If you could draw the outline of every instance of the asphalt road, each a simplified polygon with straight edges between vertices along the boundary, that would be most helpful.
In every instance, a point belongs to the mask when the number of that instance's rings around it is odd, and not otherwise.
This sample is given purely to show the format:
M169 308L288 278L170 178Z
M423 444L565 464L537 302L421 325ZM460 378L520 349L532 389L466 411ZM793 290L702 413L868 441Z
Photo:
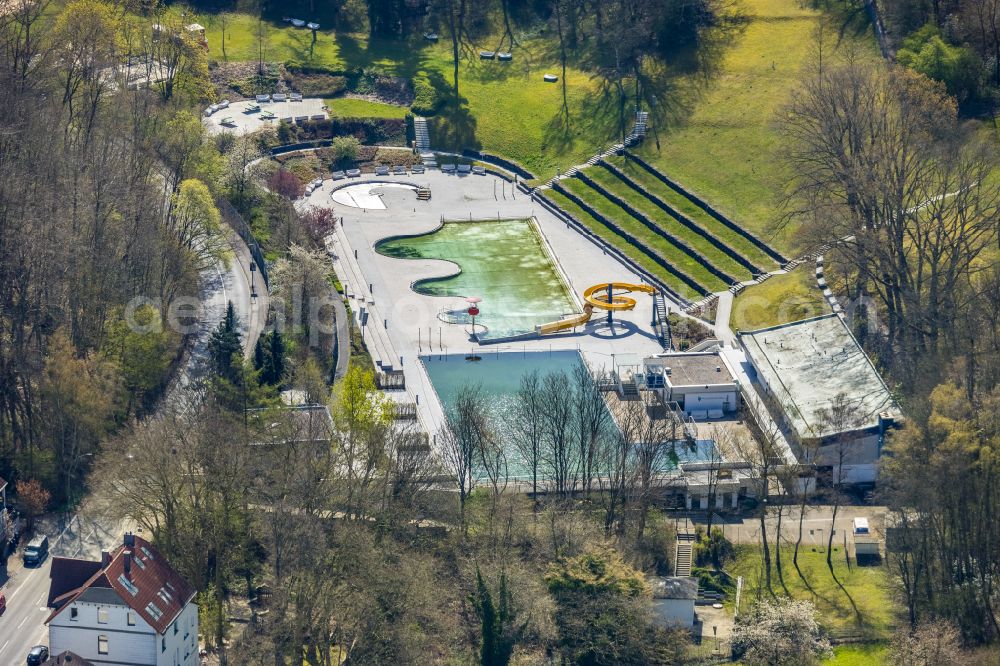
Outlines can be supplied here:
M44 622L51 611L46 606L49 587L49 574L51 567L51 555L99 560L102 550L110 550L117 546L126 528L124 524L115 520L81 513L70 517L59 516L39 521L34 532L46 535L50 538L50 557L38 568L24 568L20 549L8 558L6 571L0 569L0 577L7 600L7 610L0 618L0 664L23 664L28 651L35 645L48 643L48 631Z
M249 271L251 258L247 246L237 234L230 233L230 244L232 255L228 267L220 261L201 274L202 291L199 298L201 311L197 326L196 339L189 351L187 361L172 384L165 401L169 403L176 402L185 389L194 385L208 373L210 359L208 343L212 333L224 318L228 302L232 302L239 320L245 356L249 357L265 325L269 302L268 291L259 271Z

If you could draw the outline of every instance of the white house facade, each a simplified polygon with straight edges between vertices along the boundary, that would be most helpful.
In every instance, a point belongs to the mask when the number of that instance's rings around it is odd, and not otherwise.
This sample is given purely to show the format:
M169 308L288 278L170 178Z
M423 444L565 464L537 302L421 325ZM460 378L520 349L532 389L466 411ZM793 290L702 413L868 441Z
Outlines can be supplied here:
M126 535L124 544L112 554L105 554L100 564L54 557L49 606L55 608L48 620L50 651L55 654L68 650L95 664L122 666L194 666L199 663L198 648L198 612L193 590L149 543L132 535ZM73 580L94 571L84 581Z

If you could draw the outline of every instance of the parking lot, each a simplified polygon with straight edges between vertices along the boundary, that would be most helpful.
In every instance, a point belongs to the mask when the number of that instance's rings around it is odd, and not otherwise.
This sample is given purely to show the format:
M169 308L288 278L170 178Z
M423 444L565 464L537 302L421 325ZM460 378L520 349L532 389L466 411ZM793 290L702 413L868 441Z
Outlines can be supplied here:
M276 127L282 119L290 123L308 119L328 118L330 114L326 111L322 98L307 98L300 101L263 102L259 104L253 100L236 101L229 104L228 108L219 109L207 116L203 115L203 121L210 133L217 134L228 132L238 135L248 134L269 126ZM273 114L273 119L267 119L268 113ZM260 107L259 111L251 111L256 106Z

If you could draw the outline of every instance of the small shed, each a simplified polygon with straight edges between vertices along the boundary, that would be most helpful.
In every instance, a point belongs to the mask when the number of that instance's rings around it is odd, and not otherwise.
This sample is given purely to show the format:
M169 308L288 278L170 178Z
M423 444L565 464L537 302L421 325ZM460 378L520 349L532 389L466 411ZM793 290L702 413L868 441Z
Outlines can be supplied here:
M691 628L695 622L695 603L697 598L698 586L697 579L690 577L673 577L657 577L647 580L652 590L652 606L654 621L664 626Z

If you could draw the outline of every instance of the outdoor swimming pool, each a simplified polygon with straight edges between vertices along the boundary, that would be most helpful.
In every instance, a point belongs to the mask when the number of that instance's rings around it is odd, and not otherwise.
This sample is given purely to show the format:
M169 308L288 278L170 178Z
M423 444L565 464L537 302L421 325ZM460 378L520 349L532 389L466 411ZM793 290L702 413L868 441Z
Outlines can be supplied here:
M376 244L376 251L388 257L404 259L442 259L456 263L461 270L450 276L420 280L411 286L417 293L438 297L454 297L441 303L442 310L453 310L454 314L441 316L451 323L467 324L464 297L479 296L482 300L476 321L489 329L480 338L491 339L531 332L539 324L557 320L580 311L561 276L534 222L528 219L460 222L448 222L436 231L420 236L390 238Z
M477 385L486 397L491 409L491 421L504 443L511 478L525 480L530 479L530 469L518 451L509 425L517 416L516 396L523 377L536 370L540 376L561 372L569 377L583 362L579 352L572 350L550 351L482 353L470 360L463 354L428 355L420 357L444 410L448 412L453 409L460 391L467 385ZM671 469L679 462L712 461L715 446L713 440L698 440L690 447L683 442L675 444L675 455L670 464Z

